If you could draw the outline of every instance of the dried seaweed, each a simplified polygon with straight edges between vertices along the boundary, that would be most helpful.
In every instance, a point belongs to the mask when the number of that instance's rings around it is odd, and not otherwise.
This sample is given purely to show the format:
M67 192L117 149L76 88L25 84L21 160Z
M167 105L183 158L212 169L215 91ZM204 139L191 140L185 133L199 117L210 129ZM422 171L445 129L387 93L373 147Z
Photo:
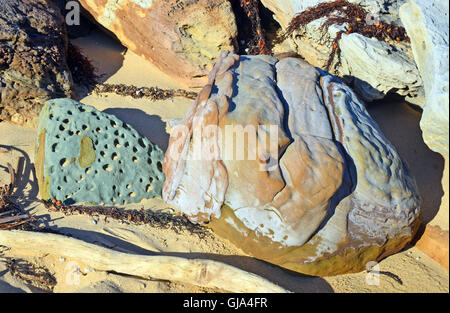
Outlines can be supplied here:
M27 215L22 213L18 205L13 201L13 192L16 186L16 173L12 167L10 163L7 163L8 170L10 174L10 183L4 186L0 181L0 230L11 229L19 229L19 227L23 228L27 223L37 220L32 216Z
M140 225L145 224L156 228L171 229L177 233L179 233L184 230L196 235L202 239L211 234L208 228L200 225L194 224L188 220L185 216L171 214L166 212L146 210L129 210L112 207L90 206L63 205L61 201L54 199L50 201L39 200L39 202L43 203L48 210L62 213L66 215L81 214L92 216L103 216L105 221L109 218L119 221Z
M285 39L291 35L297 30L304 30L307 24L315 20L326 17L326 20L322 26L328 33L328 28L332 25L346 25L346 31L339 31L332 43L332 50L325 69L329 70L336 56L340 54L339 41L344 33L348 34L357 33L369 38L375 38L381 41L386 41L393 40L399 42L409 42L409 39L404 28L381 21L374 22L369 14L362 6L350 3L345 0L337 0L335 1L325 2L317 5L297 14L291 21L281 39Z
M12 275L17 278L23 281L27 284L41 289L50 292L52 292L56 284L56 279L50 272L47 268L41 267L22 259L5 258L5 262L7 267Z
M148 98L152 100L152 101L169 99L175 97L183 97L194 100L197 96L197 93L180 89L175 90L171 89L167 90L156 87L137 87L132 85L118 84L105 84L96 85L93 92L97 94L106 93L114 93L123 96L130 96L134 98Z
M247 53L250 55L255 55L266 54L270 55L272 54L271 50L268 46L266 39L265 32L262 26L260 14L260 7L259 9L260 1L258 0L240 0L240 6L244 9L245 13L250 20L251 24L252 36L249 43L248 42L249 49Z

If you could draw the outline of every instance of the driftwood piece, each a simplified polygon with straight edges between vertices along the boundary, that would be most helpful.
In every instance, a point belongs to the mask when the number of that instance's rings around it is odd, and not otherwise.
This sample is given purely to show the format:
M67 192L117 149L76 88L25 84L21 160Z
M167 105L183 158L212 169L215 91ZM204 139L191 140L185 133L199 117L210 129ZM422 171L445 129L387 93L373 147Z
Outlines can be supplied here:
M275 293L286 292L288 291L255 274L247 272L224 263L205 259L190 259L168 256L148 256L129 254L115 251L76 239L55 234L20 231L0 231L0 244L12 248L28 249L40 252L58 255L79 260L96 270L105 271L111 271L145 278L181 282L209 288L218 288L232 292L247 293L258 293L262 292Z

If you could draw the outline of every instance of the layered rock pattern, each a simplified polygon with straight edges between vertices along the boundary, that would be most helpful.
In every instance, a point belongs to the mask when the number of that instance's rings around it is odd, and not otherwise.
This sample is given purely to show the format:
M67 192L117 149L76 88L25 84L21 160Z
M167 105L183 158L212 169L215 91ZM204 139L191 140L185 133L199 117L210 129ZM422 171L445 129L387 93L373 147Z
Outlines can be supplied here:
M37 119L43 103L49 99L59 97L70 97L72 92L72 78L66 63L67 37L65 32L64 19L61 15L58 8L50 0L32 0L28 1L12 0L0 1L0 118L24 125L37 126Z
M223 53L209 76L209 82L204 88L181 124L173 129L164 164L166 179L163 189L163 198L182 211L194 222L205 222L219 234L231 240L245 251L257 257L303 273L318 275L329 275L364 270L367 262L380 259L399 250L412 238L419 224L420 203L415 184L403 162L366 111L364 105L350 89L333 76L319 71L305 62L292 58L278 59L268 56L237 56L231 53ZM215 151L207 158L199 158L196 152L198 142L207 142L205 152ZM229 137L227 131L231 126L235 135ZM252 128L255 133L252 140Z
M68 99L55 99L47 102L43 108L39 118L38 136L35 162L41 197L46 200L55 198L67 204L82 202L101 204L114 204L137 203L143 199L161 195L161 190L165 177L162 171L162 162L164 154L160 148L153 144L146 138L139 135L135 130L112 115L101 112L90 106Z
M165 72L191 86L203 86L206 82L206 77L217 57L222 49L233 50L237 34L237 27L230 3L225 0L164 0L81 0L80 2L86 10L90 12L99 23L114 33L126 47L149 60Z

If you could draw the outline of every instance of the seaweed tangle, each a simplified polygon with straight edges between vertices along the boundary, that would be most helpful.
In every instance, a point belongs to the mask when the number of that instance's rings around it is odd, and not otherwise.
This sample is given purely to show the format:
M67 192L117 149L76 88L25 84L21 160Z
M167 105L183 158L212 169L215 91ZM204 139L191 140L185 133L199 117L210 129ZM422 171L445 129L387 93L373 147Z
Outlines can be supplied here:
M266 40L265 32L262 26L259 7L259 0L240 0L240 5L244 10L251 23L252 34L252 38L249 44L248 54L251 55L265 54L272 55L271 51L268 46Z
M375 38L381 41L389 41L389 40L409 42L409 39L404 28L371 18L371 16L362 6L353 4L345 0L337 0L335 1L325 2L317 5L297 14L291 21L282 39L285 39L294 33L294 31L304 29L306 25L315 20L326 17L326 21L322 26L327 32L329 27L332 25L346 24L346 31L339 31L332 43L332 51L330 55L325 69L329 71L335 57L340 54L339 42L343 34L357 33L369 38Z
M63 213L65 215L83 214L90 216L103 216L105 221L109 218L117 221L136 224L139 225L145 224L155 228L170 229L178 234L184 230L191 234L196 235L201 239L211 235L209 229L200 225L194 224L187 219L187 217L180 215L176 215L161 211L142 210L134 210L122 209L114 207L88 206L65 205L59 200L53 199L49 201L43 200L37 200L41 203L50 211Z

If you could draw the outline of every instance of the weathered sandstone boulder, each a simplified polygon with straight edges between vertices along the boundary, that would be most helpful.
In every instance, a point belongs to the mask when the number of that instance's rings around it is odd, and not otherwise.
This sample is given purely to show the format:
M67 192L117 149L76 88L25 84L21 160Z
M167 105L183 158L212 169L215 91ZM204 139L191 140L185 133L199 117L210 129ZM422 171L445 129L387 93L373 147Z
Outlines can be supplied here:
M365 101L371 101L382 98L388 93L394 92L406 97L411 102L420 106L424 105L423 84L412 55L410 45L406 43L393 41L388 42L366 37L357 33L348 34L344 33L339 41L340 51L340 57L336 59L336 74L346 78L361 98ZM323 69L325 69L334 44L334 40L338 31L346 30L347 24L332 25L327 31L323 28L326 18L320 18L309 23L304 30L295 31L290 39L291 47L308 62ZM329 2L320 0L282 0L278 1L268 0L262 0L263 4L274 13L274 17L280 24L283 30L287 29L289 24L296 14L304 11L320 3ZM397 8L405 1L367 0L349 0L350 3L361 5L369 14L370 22L379 20L401 26Z
M90 12L99 23L114 33L127 48L144 57L172 76L190 85L201 86L205 83L205 78L220 51L224 49L233 50L237 33L237 28L234 16L229 1L222 0L120 0L79 0L86 10Z
M434 151L438 152L445 158L445 167L442 179L444 194L438 214L427 228L421 240L427 243L418 243L426 253L430 252L442 264L448 268L449 250L448 242L449 234L449 42L449 5L447 1L432 1L412 0L400 7L400 17L411 38L411 44L414 56L424 82L426 101L420 123L425 143Z
M363 270L369 261L378 260L401 249L412 238L419 224L420 202L415 183L403 162L366 111L364 105L350 89L335 77L319 70L299 59L287 58L280 60L270 56L238 56L231 53L223 53L210 74L208 83L203 89L182 122L173 128L163 166L166 179L163 188L163 198L198 223L206 222L215 231L254 256L299 272L315 275L330 275Z
M28 1L12 0L2 0L0 4L0 119L7 120L20 124L37 126L37 118L44 102L49 99L57 97L71 97L72 79L66 63L67 37L65 32L64 19L61 15L58 8L49 0L32 0Z
M162 162L164 154L160 148L152 143L146 138L139 135L135 130L112 115L101 112L90 106L68 99L56 99L47 101L40 114L36 152L36 174L38 179L41 198L46 200L56 198L66 204L82 202L101 204L114 204L137 203L144 199L160 196L163 182L165 178L162 169Z

